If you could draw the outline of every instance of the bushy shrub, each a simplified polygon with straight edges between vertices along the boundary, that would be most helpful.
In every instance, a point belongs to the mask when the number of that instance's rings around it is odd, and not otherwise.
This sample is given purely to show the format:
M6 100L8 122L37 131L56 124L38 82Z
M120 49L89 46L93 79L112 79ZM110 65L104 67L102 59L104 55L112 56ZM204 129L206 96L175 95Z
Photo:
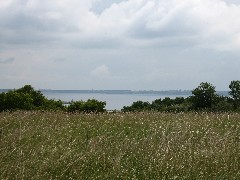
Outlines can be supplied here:
M90 99L86 101L83 105L83 111L88 113L89 112L104 112L105 110L106 102L99 101L95 99Z
M64 106L62 101L60 100L46 99L45 98L44 103L43 105L39 107L39 109L48 110L56 111L60 110L64 110L64 111L66 110L66 106Z
M71 112L75 112L79 111L79 112L83 111L83 103L85 102L81 101L71 101L68 107L67 108L68 111Z
M124 106L122 110L123 112L138 111L150 110L151 108L151 104L149 102L137 101L135 102L133 102L131 106Z
M223 112L233 111L234 110L234 106L232 102L232 99L228 97L220 96L219 95L216 99L216 101L212 109L212 111L216 111Z
M173 106L175 101L175 100L172 99L168 97L165 97L162 101L162 105L165 107Z
M182 97L178 97L174 99L172 99L168 97L167 97L163 99L160 99L162 98L154 100L152 103L139 101L135 102L133 102L131 106L124 106L122 110L123 112L140 111L147 111L145 110L157 111L164 112L162 111L169 112L174 112L187 111L188 107L189 106L184 106L185 102L185 99Z
M107 111L105 110L106 102L99 101L94 99L90 99L85 102L83 101L72 101L68 107L69 108L67 108L69 112L82 112L89 113L93 112L95 113Z

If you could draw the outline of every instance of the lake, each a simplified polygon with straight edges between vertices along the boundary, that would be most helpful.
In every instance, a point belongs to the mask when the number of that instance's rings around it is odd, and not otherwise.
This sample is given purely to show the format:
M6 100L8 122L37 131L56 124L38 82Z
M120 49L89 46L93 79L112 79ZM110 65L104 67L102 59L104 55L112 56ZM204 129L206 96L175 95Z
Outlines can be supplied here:
M106 93L88 93L70 92L66 92L42 91L43 95L47 97L49 99L61 100L67 102L74 100L74 101L81 100L85 101L89 99L95 99L101 101L105 101L106 103L106 109L108 110L112 110L116 109L117 110L121 110L124 106L128 106L132 104L134 102L139 100L143 101L147 101L151 103L154 100L161 98L170 97L170 98L183 97L187 97L190 95L177 95L169 94L171 95L163 94L165 95L157 94L149 94L151 93L143 94L132 94L122 93L124 94L118 93L120 94L112 93L114 94Z

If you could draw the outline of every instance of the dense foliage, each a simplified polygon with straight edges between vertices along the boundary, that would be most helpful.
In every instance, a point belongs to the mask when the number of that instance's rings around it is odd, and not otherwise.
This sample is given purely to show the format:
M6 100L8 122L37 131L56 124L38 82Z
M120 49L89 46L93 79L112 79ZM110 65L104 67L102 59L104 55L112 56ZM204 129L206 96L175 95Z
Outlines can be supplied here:
M216 93L215 87L211 84L207 82L202 83L196 88L192 92L192 96L185 98L181 97L177 97L173 99L166 97L163 99L157 99L152 102L153 103L140 101L135 102L130 106L124 106L122 110L123 112L140 111L180 112L195 111L219 111L223 112L230 111L240 111L240 81L231 81L229 86L230 90L229 92L229 96L221 96ZM48 99L39 91L34 90L33 86L27 85L21 88L16 90L12 90L5 93L4 92L0 94L0 112L10 110L10 111L19 110L61 110L71 112L82 112L86 113L95 112L103 112L107 110L105 110L106 102L99 101L94 99L90 99L85 102L83 101L71 101L69 105L65 106L62 101L58 100Z
M16 90L12 90L5 93L4 92L0 94L0 111L4 111L9 110L11 111L16 110L63 110L64 108L63 104L61 101L49 100L43 96L43 95L40 91L36 91L33 87L29 85L25 85L25 86L21 88Z
M93 112L103 112L106 104L107 103L99 101L92 99L94 100L89 100L85 102L81 101L75 101L77 102L72 101L68 107L64 106L63 102L59 100L47 99L40 91L36 91L33 87L29 85L25 85L25 86L21 88L16 90L12 90L5 93L4 92L0 94L0 111L4 111L25 110L62 110L72 112L88 112L86 113Z
M229 84L230 91L229 93L230 97L221 96L216 93L215 87L211 84L207 82L203 82L196 88L192 92L192 96L187 98L179 97L174 98L176 99L171 99L167 97L163 99L158 99L152 102L152 103L140 101L135 102L130 106L124 106L122 110L123 112L138 111L144 111L148 110L159 111L178 112L189 111L215 111L213 112L219 111L223 112L232 111L239 111L240 105L240 81L232 81L230 85Z
M136 111L150 111L148 110L155 111L176 111L178 112L183 111L187 111L189 108L189 104L188 102L189 100L182 97L177 97L174 99L172 99L168 97L167 97L163 99L160 99L162 98L154 100L152 103L140 101L134 102L133 103L131 106L124 106L122 110L123 112Z
M240 82L239 80L237 81L231 81L230 85L229 86L229 87L231 90L229 93L231 97L234 107L235 109L236 107L236 109L240 107Z
M193 108L197 110L198 109L210 109L214 106L216 102L217 96L215 89L215 87L209 83L205 82L207 83L201 83L197 88L192 91L193 96L191 96L192 104Z
M68 111L71 112L83 112L87 113L94 112L104 112L105 110L106 102L102 102L94 99L90 99L85 102L83 101L72 101L68 107Z

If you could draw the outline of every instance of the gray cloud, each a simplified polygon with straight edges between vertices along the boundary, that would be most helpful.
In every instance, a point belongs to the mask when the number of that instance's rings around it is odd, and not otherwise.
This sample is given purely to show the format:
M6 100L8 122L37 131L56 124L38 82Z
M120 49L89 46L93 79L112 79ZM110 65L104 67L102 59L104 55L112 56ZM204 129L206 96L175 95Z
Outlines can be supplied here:
M2 86L9 88L28 82L39 88L72 89L176 89L191 89L202 81L210 81L221 89L226 89L226 85L230 80L239 78L238 71L240 55L240 22L237 18L240 14L240 6L237 0L217 0L213 1L205 0L200 1L196 0L140 0L105 0L53 0L15 1L7 0L0 4L0 51L1 55L0 64L9 64L0 67L1 71ZM102 74L105 79L100 81L98 75ZM6 57L16 57L16 59Z
M238 0L222 0L225 2L231 5L233 4L238 5L240 4L240 1Z
M11 4L0 13L0 31L2 41L0 43L8 44L44 44L48 45L57 44L61 46L61 44L76 44L76 47L83 48L93 48L112 47L124 43L134 45L135 39L144 42L148 39L155 44L163 44L170 41L174 47L174 40L178 46L179 42L192 46L193 42L197 45L203 43L203 40L215 39L216 42L220 43L219 39L223 40L222 44L234 46L240 46L239 37L237 33L239 30L240 22L233 21L232 16L236 16L240 15L240 7L230 7L222 5L220 0L215 1L215 6L210 8L213 3L205 0L200 3L196 1L182 1L176 2L172 0L166 1L139 1L135 0L129 1L84 1L80 3L74 0L69 2L64 0L62 3L55 1L51 3L44 2L44 3L31 4L30 1L21 1ZM101 3L103 8L101 14L97 15L91 11L94 7L98 7ZM231 24L235 25L232 29L226 28ZM75 3L80 6L71 6ZM9 11L14 9L15 7L17 11ZM234 37L236 42L232 42ZM211 45L215 48L215 44Z
M9 64L15 61L15 58L11 57L7 58L5 58L1 59L0 57L0 64Z
M97 14L101 14L102 12L108 8L110 8L114 2L116 5L116 3L120 3L124 1L128 1L126 0L98 0L100 1L95 1L97 2L92 5L91 10Z

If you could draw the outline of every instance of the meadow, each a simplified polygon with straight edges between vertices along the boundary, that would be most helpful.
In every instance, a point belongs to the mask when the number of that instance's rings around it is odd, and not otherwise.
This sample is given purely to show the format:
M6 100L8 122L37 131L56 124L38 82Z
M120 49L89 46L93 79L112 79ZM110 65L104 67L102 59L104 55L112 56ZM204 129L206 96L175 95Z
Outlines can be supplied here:
M23 111L10 112L0 112L0 179L240 179L240 114L236 113L160 113L155 112L121 113L75 114L63 112Z

